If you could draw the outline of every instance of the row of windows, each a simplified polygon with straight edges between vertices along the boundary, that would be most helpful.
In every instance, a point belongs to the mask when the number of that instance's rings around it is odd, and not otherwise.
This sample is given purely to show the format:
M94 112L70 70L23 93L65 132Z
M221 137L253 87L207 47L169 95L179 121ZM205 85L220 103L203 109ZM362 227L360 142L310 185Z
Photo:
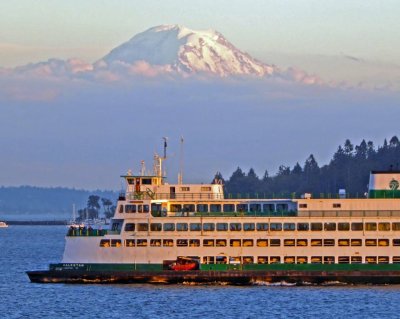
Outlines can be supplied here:
M288 204L246 204L183 204L170 204L170 212L214 212L245 212L249 211L254 212L265 212L284 211L288 211ZM121 205L119 208L119 213L124 213L149 212L149 205L135 204L129 204L125 205Z
M176 247L200 247L201 243L205 247L225 247L229 245L231 247L251 247L255 246L260 247L275 247L284 246L288 247L293 246L301 247L310 246L316 247L321 246L329 247L336 246L363 246L363 241L365 246L382 246L380 247L390 246L391 242L393 246L400 246L400 239L394 239L390 242L389 239L365 239L364 241L361 239L338 239L337 241L334 239L281 239L228 239L203 239L202 241L199 239L176 239ZM174 239L125 239L125 247L144 247L148 246L157 247L174 247ZM121 247L122 245L120 239L103 239L99 242L101 247Z
M251 264L255 263L262 264L275 264L279 263L292 264L305 264L309 263L314 264L332 264L336 263L343 264L359 264L363 263L372 264L387 264L391 261L389 256L367 256L364 258L361 256L338 256L336 259L335 256L311 256L310 258L307 256L259 256L255 257L251 256L238 256L234 257L229 257L229 262L232 264ZM228 259L226 256L203 256L203 264L226 264ZM400 256L392 256L392 263L396 264L400 262Z
M324 223L242 223L175 223L149 223L140 223L136 224L132 223L127 223L125 226L125 231L187 231L243 231L297 231L351 231L400 231L400 222L395 222L391 223L387 222L382 222L378 223L374 222L366 222L368 223L356 222L351 223L343 222L339 223L329 222Z

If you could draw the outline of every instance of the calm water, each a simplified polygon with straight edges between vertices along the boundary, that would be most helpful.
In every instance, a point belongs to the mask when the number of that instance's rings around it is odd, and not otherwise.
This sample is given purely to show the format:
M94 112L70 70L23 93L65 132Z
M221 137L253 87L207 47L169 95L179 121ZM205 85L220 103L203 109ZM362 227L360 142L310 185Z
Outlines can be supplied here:
M167 317L180 318L256 318L260 317L291 318L317 317L326 318L351 317L356 318L400 318L400 286L372 287L368 286L328 287L274 287L262 286L240 287L214 286L163 286L141 285L76 285L54 284L31 284L25 274L25 270L46 269L49 262L59 262L62 256L65 227L37 226L13 226L6 229L0 229L0 318L163 318Z

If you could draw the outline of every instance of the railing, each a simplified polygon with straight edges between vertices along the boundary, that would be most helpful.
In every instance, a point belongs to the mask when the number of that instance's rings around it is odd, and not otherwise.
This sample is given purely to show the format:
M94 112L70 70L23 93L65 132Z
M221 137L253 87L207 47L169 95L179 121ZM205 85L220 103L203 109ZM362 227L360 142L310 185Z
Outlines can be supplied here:
M295 211L282 211L270 212L248 211L243 212L170 212L166 213L158 212L152 212L152 217L211 217L295 217L298 213Z
M154 193L150 194L143 192L139 193L127 193L127 200L175 200L173 199L180 200L224 200L224 194L194 193Z

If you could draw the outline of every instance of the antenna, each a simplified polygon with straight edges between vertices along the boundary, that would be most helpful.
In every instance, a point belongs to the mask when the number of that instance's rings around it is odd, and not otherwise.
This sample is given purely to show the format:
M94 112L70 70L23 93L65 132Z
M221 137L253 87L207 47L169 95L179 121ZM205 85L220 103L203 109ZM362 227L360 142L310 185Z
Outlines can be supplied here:
M184 140L183 136L181 136L180 141L180 170L178 176L178 184L182 184L183 182L183 146Z
M141 162L141 176L144 176L145 174L145 162L143 159Z
M168 137L163 137L164 143L164 155L163 159L165 160L167 158L166 154L167 148L167 143Z

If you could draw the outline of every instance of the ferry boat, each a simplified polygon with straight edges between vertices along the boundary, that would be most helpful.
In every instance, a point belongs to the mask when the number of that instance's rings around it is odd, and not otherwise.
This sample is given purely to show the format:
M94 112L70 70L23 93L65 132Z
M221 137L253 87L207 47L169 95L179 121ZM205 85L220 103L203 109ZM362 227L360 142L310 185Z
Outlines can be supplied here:
M144 170L136 175L129 172L121 177L126 181L126 191L119 198L110 229L80 228L70 228L65 238L65 249L61 263L51 264L48 270L27 271L31 282L49 283L216 283L241 284L283 282L297 284L311 283L320 284L328 282L400 284L400 171L372 171L370 176L369 191L366 198L347 198L346 193L330 198L312 198L309 193L299 198L262 199L256 198L233 198L224 195L223 184L219 181L209 184L168 184L163 171L163 162L166 158L166 144L163 156L155 155L153 173L147 175Z

